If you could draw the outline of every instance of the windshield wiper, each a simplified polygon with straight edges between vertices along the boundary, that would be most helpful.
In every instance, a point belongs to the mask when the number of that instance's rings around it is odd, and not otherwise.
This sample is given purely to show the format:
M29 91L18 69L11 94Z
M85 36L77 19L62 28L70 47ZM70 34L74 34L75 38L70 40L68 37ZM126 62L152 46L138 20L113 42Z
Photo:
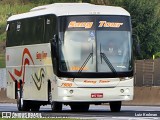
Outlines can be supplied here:
M93 43L92 45L92 51L88 56L78 71L78 73L82 72L86 65L92 56L92 64L93 62Z
M93 63L93 43L92 45L92 51L88 56L80 68L77 73L77 75L82 72L86 65L92 56L92 65ZM75 79L74 77L73 80Z
M92 64L93 62L93 53L90 53L89 55L84 62L78 71L78 72L82 72L86 65L92 56Z
M115 69L105 54L106 53L101 52L101 43L100 46L100 51L101 61L102 63L102 57L103 59L106 63L110 69L114 74L118 74L117 73Z

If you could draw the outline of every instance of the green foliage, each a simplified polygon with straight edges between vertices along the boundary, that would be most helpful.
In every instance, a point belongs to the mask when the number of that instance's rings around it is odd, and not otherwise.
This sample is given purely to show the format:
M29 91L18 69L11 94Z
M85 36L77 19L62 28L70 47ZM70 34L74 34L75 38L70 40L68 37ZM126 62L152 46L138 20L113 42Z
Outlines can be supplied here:
M49 4L59 2L57 3L68 2L80 2L80 0L30 0L31 3L38 4Z
M110 3L113 5L117 5L121 6L130 12L132 18L133 34L133 39L139 43L140 43L141 51L141 52L140 56L135 56L139 59L145 59L152 58L152 55L157 52L160 51L160 11L160 4L159 0L110 0Z
M6 21L8 17L14 14L17 14L29 11L29 10L35 6L34 4L29 4L21 6L23 5L21 5L11 4L13 5L7 4L0 4L0 41L5 41L6 37L6 31L5 33L6 25Z
M110 1L112 0L89 0L92 2L90 3L101 5L110 5ZM86 0L84 0L84 1L85 1ZM113 0L113 1L114 1L115 0Z
M0 22L0 41L5 41L6 37L6 31L5 33L6 23L2 22L1 24Z
M5 55L4 54L0 54L0 68L4 68L5 66Z
M155 58L160 58L160 52L156 52L158 53L155 53Z
M6 23L6 19L10 16L14 14L17 14L29 11L32 8L36 6L58 2L82 2L80 1L86 2L90 2L96 4L101 4L110 5L121 6L127 10L131 14L133 30L133 40L140 44L141 49L141 53L140 56L136 56L137 59L146 59L151 58L154 53L160 52L160 1L158 0L0 0L0 42L5 41L6 37L6 31L5 33Z

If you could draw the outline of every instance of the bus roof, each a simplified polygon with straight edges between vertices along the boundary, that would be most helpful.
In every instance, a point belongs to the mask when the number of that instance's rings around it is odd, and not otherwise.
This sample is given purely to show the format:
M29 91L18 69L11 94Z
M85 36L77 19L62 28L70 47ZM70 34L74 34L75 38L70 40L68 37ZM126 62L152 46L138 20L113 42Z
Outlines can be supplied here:
M58 16L81 15L121 15L130 16L130 14L124 9L120 7L111 6L99 5L95 5L87 3L56 3L52 4L41 6L36 7L30 10L30 12L14 15L10 17L9 17L7 21L11 21L21 19L33 17L43 15L52 14L56 14L54 15Z

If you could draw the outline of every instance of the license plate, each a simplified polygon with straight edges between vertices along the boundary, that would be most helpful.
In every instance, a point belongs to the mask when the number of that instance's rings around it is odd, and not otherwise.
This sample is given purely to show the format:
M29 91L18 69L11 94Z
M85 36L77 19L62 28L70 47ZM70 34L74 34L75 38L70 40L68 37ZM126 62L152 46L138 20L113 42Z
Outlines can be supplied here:
M91 98L103 98L103 93L92 93L91 96Z

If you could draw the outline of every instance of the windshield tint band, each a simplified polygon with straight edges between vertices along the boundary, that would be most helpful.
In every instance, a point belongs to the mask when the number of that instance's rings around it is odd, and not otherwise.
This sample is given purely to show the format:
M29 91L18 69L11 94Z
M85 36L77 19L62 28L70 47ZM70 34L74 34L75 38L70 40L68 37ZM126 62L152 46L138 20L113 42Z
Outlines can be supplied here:
M125 16L101 16L97 18L96 23L96 29L98 30L102 30L117 31L130 31L131 28L130 25L129 17Z
M96 30L94 29L100 30L121 31L130 31L131 29L130 20L129 22L130 17L128 16L70 16L66 17L64 16L60 18L61 24L60 30L61 32L68 31L78 31L76 30L80 31L83 30L81 31L90 30Z

